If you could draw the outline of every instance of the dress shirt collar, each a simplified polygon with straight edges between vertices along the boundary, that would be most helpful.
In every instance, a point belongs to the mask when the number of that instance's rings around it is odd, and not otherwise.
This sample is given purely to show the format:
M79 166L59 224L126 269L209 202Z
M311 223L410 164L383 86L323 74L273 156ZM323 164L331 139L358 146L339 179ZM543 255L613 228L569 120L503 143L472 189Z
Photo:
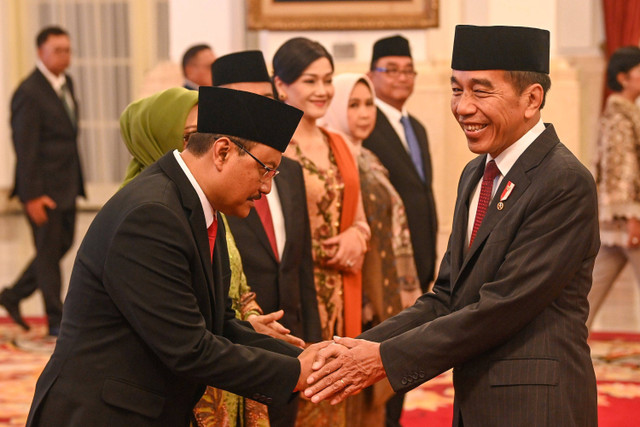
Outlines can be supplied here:
M386 117L398 136L402 144L407 152L410 152L409 147L407 142L403 124L401 122L401 118L404 116L408 116L408 113L404 107L401 111L381 100L376 98L375 102L377 106Z
M39 58L36 62L36 66L49 82L55 91L56 93L60 94L62 86L66 83L66 77L65 73L61 73L61 74L57 76L52 73L42 62Z
M500 172L503 177L509 172L511 168L522 154L538 137L538 136L544 132L545 127L541 118L538 123L535 125L517 141L507 148L494 159L489 155L487 155L486 163L493 159L496 163Z
M176 148L173 152L175 158L198 195L204 212L206 223L207 229L212 224L214 220L214 216L216 213L195 178L192 174L184 161L181 156L179 151Z
M378 98L376 98L375 102L376 104L389 120L392 123L400 123L401 118L408 115L406 108L403 107L401 111L383 101Z

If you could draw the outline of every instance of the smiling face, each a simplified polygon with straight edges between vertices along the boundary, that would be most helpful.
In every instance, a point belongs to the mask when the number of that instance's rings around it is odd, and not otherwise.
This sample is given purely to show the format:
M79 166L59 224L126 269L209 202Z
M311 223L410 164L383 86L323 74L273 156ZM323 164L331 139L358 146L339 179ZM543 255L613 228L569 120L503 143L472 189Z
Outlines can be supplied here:
M453 70L451 80L452 93L451 102L451 110L466 136L470 151L477 154L489 153L494 158L515 142L540 120L539 105L541 100L542 90L539 84L531 85L519 95L516 91L503 70L493 70L465 71Z
M329 60L325 57L321 57L310 64L293 83L287 84L278 78L276 78L276 84L278 92L284 94L286 99L286 103L303 111L305 118L314 120L324 116L331 100L334 94L334 88L332 83L333 69Z
M376 107L374 103L372 92L366 84L361 81L356 83L350 95L347 106L347 118L349 131L353 140L358 142L367 138L374 128L376 119Z

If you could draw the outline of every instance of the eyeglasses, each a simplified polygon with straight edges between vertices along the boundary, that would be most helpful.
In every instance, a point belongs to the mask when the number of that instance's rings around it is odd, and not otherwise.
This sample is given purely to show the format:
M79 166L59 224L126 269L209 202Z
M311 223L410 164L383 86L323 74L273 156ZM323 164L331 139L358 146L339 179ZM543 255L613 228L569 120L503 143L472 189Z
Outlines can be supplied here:
M387 74L390 78L397 78L401 74L408 78L414 78L418 73L413 69L405 69L401 70L397 68L377 67L373 70Z
M277 170L268 166L261 161L246 149L243 145L236 141L231 141L240 148L257 162L265 169L265 173L261 176L261 181L267 179L272 178L278 175L280 171Z

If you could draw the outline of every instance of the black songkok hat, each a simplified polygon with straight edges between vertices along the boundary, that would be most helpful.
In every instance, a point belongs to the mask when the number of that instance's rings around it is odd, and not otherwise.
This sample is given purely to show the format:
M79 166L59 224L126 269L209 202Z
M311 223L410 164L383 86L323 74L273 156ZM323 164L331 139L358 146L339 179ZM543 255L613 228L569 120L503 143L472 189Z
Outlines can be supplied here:
M371 64L372 69L377 60L382 57L389 56L406 56L411 57L411 52L408 40L400 35L393 36L381 39L374 43Z
M452 69L464 71L483 70L529 71L549 74L549 64L550 34L548 30L526 27L500 26L482 26L456 25L451 67Z
M199 102L197 132L212 133L242 138L269 146L279 151L284 152L292 137L302 116L303 112L293 107L267 97L248 92L224 88L200 86L199 91Z
M271 82L262 51L257 50L249 50L229 54L220 57L213 63L211 67L213 82L213 86L220 86L234 83L247 82Z

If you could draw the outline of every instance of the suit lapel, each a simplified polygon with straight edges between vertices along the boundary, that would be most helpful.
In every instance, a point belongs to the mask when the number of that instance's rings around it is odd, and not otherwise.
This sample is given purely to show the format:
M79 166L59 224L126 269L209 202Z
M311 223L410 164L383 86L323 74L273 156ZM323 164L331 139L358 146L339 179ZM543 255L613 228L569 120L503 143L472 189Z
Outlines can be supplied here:
M500 221L508 216L521 197L531 185L531 180L528 175L531 170L537 167L550 150L559 142L553 126L548 124L547 129L529 146L516 162L502 181L489 205L487 212L472 244L465 257L459 273L465 269L476 252L482 247L484 242L493 231L499 225ZM503 209L498 209L497 205L508 182L512 182L515 186L505 203ZM481 174L476 173L476 184L479 180ZM480 166L484 167L485 161L485 155ZM466 195L467 204L470 195L470 191ZM457 283L458 274L455 279Z
M248 225L251 230L255 235L258 242L259 242L275 261L275 256L272 249L261 220L255 208L252 208L246 220Z
M49 102L55 104L64 114L67 120L67 124L75 131L76 127L71 120L63 103L61 99L56 92L50 83L41 71L36 68L35 72L38 77L39 83L42 87L42 92L49 100ZM77 106L70 81L70 79L67 75L69 89L71 93L76 111L77 111Z
M294 210L294 203L296 198L301 199L300 194L292 184L296 180L292 175L291 163L289 163L289 159L283 159L280 169L281 173L275 178L277 183L278 192L281 205L285 228L285 235L287 236L280 261L282 263L286 255L288 248L290 245L288 236L292 236L301 238L301 236L295 236L295 230L292 228L295 222L292 217ZM306 208L306 200L298 200L299 203L305 204L305 210Z
M458 278L458 273L461 269L465 251L469 212L469 201L471 193L474 189L483 174L486 156L480 156L473 160L469 167L469 173L460 183L461 188L460 199L457 203L454 214L455 221L453 225L452 234L451 259L451 264L452 272L451 276L454 280Z
M411 170L417 180L422 181L408 152L394 128L392 126L385 114L378 108L377 113L376 129L379 129L385 141L388 141L389 146L397 157L398 156L405 164L407 169ZM424 150L422 146L420 150ZM415 126L414 131L415 133Z
M181 200L190 225L192 234L197 246L203 270L205 271L212 307L215 307L216 301L220 301L216 296L216 287L213 283L219 283L222 288L222 282L217 281L221 278L216 277L216 281L214 282L213 272L210 249L208 240L206 223L200 200L196 192L174 157L173 152L169 152L158 161L158 164L176 185L180 193ZM220 240L225 236L223 223L220 217L218 219L218 230L223 230L223 232L218 232L215 247L219 247ZM208 323L207 327L211 327L210 319L205 316ZM217 272L216 276L221 275L221 272ZM216 250L214 252L214 262L215 260ZM226 244L221 245L226 248Z

